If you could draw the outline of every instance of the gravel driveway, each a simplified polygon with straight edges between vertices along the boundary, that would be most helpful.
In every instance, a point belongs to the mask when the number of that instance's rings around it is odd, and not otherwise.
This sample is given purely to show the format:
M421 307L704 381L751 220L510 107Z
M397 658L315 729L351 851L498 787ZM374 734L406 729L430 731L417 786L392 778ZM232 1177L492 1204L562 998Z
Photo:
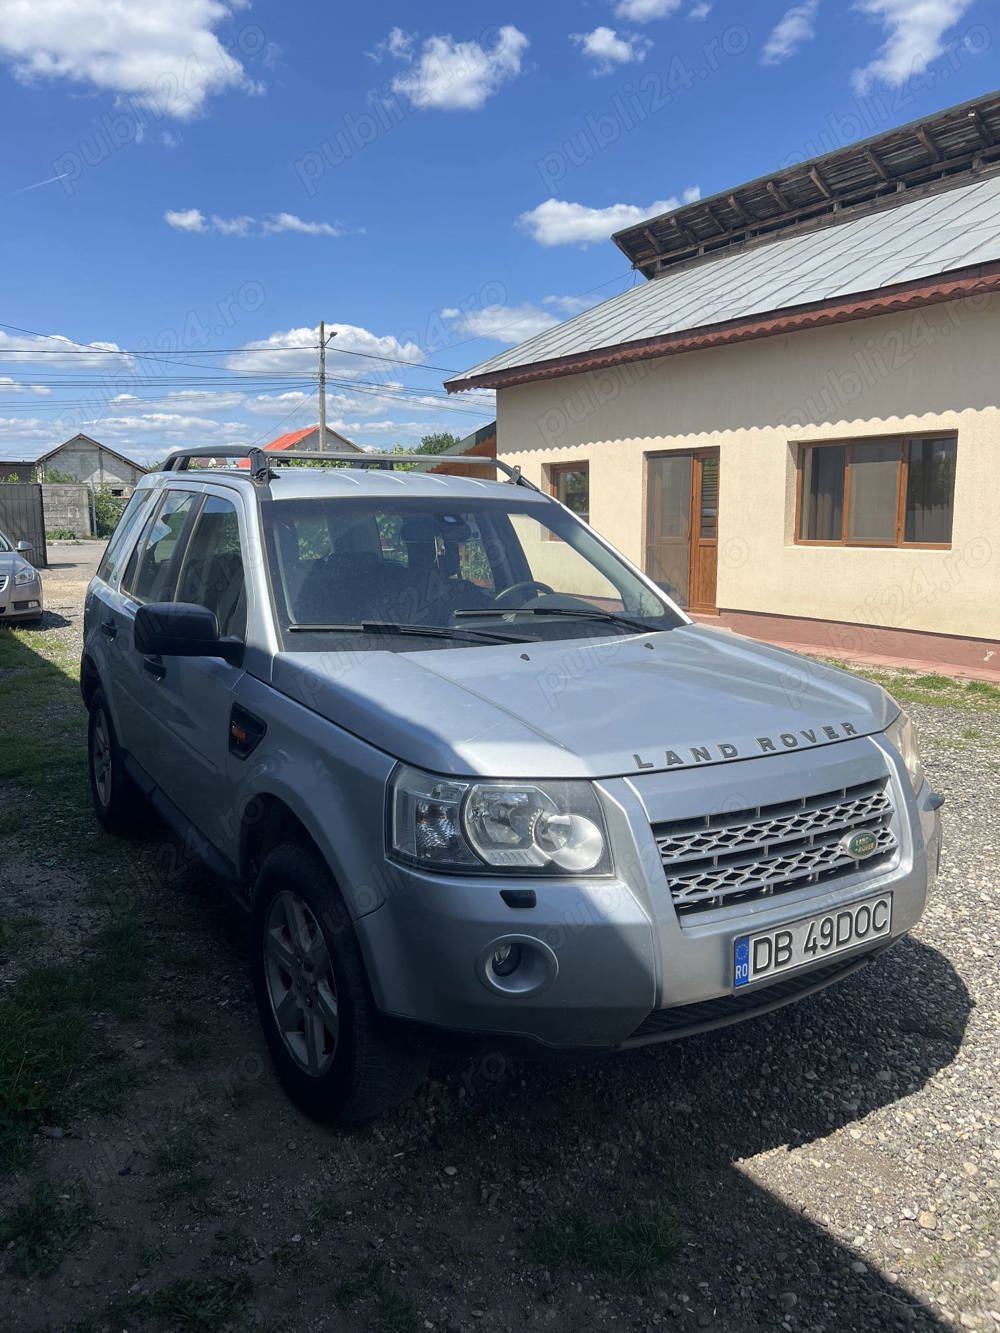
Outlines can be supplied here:
M512 1064L492 1051L441 1066L413 1103L361 1133L343 1134L304 1121L275 1087L252 1009L241 918L165 836L119 845L85 826L70 851L0 838L5 910L37 915L49 931L27 962L85 955L108 903L83 873L95 857L109 883L135 886L133 913L151 947L136 1012L99 1018L105 1038L135 1074L121 1110L41 1127L34 1162L0 1184L7 1215L50 1181L63 1217L79 1189L87 1193L90 1224L77 1226L52 1272L16 1261L22 1241L11 1238L0 1323L8 1330L192 1329L351 1330L693 1329L802 1331L986 1329L1000 1327L997 1237L997 1111L1000 1046L996 1001L1000 853L1000 712L993 701L982 709L913 705L931 781L946 795L946 849L938 888L917 933L842 985L781 1012L726 1031L587 1063ZM47 655L79 655L82 590L99 554L91 547L56 547L45 581L50 623L39 635ZM26 792L0 783L0 820ZM83 745L80 718L69 710L58 724ZM12 986L24 961L12 955L0 977Z

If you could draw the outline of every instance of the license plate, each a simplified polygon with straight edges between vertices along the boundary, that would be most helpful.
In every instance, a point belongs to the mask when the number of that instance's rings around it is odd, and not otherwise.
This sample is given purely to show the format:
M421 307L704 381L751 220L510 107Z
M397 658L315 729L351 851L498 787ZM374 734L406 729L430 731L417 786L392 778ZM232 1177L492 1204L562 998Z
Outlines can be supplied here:
M802 966L815 963L891 933L892 894L884 894L872 899L794 922L780 928L736 937L734 944L734 987L740 988Z

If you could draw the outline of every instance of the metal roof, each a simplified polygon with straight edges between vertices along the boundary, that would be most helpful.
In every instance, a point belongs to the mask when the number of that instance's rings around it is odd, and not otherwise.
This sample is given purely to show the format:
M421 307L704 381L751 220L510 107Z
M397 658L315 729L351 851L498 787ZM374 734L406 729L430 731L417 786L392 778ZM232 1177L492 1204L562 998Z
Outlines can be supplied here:
M925 186L963 173L967 176L1000 159L1000 93L995 92L854 143L620 230L612 238L636 268L651 278L667 267L760 236L782 232L823 217L870 206L900 190Z
M446 382L449 391L463 388L483 376L653 339L892 287L983 264L1000 262L1000 174L932 193L809 230L726 251L669 271L535 336Z

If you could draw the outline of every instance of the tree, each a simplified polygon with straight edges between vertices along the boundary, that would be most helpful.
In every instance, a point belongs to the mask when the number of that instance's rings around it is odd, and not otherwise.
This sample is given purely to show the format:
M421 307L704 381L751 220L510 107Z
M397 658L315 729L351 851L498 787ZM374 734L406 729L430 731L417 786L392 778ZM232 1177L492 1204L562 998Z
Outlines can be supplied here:
M440 432L422 436L420 443L412 452L424 454L439 454L459 443L459 438L449 432Z

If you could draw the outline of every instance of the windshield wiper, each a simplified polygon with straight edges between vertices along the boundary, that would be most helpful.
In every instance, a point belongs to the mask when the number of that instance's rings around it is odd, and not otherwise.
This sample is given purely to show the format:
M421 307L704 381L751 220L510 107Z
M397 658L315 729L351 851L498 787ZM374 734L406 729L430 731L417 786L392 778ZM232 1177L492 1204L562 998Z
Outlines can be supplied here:
M412 636L498 643L521 643L534 641L521 637L471 629L416 625L377 621L367 621L353 624L306 624L294 623L287 626L288 633L347 633L377 635L378 634Z
M616 613L595 608L578 609L562 607L555 608L539 607L524 607L520 608L457 609L453 614L455 618L496 617L512 615L552 616L596 620L619 625L640 633L658 632L656 627L636 619Z

